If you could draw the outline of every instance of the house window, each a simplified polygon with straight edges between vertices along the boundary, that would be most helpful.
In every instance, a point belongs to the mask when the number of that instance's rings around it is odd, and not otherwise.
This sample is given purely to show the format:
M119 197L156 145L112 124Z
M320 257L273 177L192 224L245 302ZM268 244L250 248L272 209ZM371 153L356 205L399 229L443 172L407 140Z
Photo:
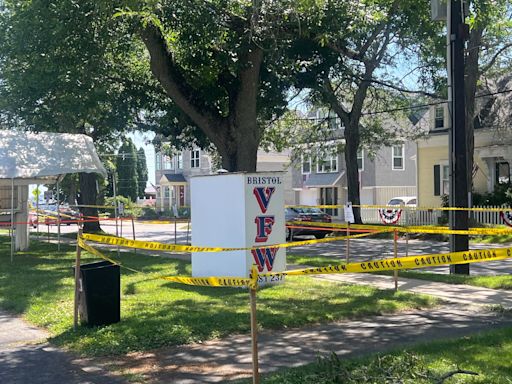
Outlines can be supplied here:
M308 155L302 155L302 159L301 164L302 174L310 174L311 172L311 157Z
M337 172L338 170L338 166L337 155L332 155L328 154L330 155L326 155L322 158L318 158L317 168L317 172L320 173L328 173Z
M170 187L163 186L165 187L163 187L164 191L164 198L168 199L170 196Z
M404 145L398 145L392 147L392 169L395 170L403 170L404 168Z
M496 165L496 184L509 184L510 182L510 166L508 162L497 162Z
M162 169L166 170L173 169L171 158L171 157L166 155L162 155Z
M177 167L175 168L179 169L183 169L183 156L181 152L179 154L178 153L176 157Z
M156 170L160 170L161 168L161 160L162 162L161 156L162 158L161 153L157 152L156 155Z
M199 168L200 166L200 150L192 150L191 153L191 168Z
M361 149L357 152L357 159L358 169L359 171L363 171L364 169L364 151L365 150Z
M449 194L449 166L447 165L442 165L441 182L441 192L444 196Z
M434 129L440 129L445 128L444 117L444 106L439 106L435 107L435 112Z

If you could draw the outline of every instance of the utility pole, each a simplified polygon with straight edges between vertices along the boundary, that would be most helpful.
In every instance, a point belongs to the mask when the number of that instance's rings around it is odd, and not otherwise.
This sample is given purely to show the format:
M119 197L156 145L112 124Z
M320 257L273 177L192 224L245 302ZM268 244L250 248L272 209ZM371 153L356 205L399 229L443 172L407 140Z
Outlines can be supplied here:
M450 59L448 59L451 82L449 89L450 98L449 107L451 122L451 127L449 131L449 156L450 178L450 192L449 197L450 207L456 207L467 208L469 202L467 158L468 152L466 134L466 116L464 82L464 42L468 34L468 27L464 21L463 1L459 0L449 0L447 20L448 24L449 52ZM468 230L468 210L449 211L449 219L450 229L463 230ZM470 243L467 235L450 235L450 252L467 251ZM469 275L470 269L468 264L450 265L450 273Z

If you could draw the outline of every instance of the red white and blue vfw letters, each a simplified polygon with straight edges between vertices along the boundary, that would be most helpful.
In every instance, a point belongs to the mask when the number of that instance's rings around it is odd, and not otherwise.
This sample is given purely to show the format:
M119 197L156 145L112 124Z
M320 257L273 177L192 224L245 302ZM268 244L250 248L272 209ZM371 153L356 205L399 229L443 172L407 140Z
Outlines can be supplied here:
M278 248L268 248L264 249L260 249L250 250L257 265L259 272L263 272L266 265L268 271L272 270ZM272 231L272 228L275 222L275 218L274 215L263 215L261 216L256 216L255 220L256 228L256 235L255 242L260 243L266 242ZM275 187L256 187L252 190L254 195L262 213L266 213L272 196L275 191Z
M255 187L253 190L253 194L254 194L256 198L262 213L266 213L271 197L275 190L275 187Z
M274 262L278 248L267 248L265 249L259 249L251 250L253 257L256 262L259 272L263 272L266 265L268 271L272 270Z

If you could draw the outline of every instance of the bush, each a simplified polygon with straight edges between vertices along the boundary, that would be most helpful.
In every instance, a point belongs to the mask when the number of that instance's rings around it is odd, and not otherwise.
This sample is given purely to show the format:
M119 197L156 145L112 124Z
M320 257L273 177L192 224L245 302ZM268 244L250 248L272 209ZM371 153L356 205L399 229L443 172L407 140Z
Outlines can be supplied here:
M167 209L163 209L165 210L161 211L159 217L162 219L172 219L176 217L173 210ZM189 218L190 216L190 208L188 207L181 207L179 208L178 209L178 218Z
M495 186L494 192L490 193L483 194L475 193L473 195L473 206L512 206L512 187L507 184L499 184Z
M155 220L159 218L159 216L155 208L151 207L143 207L141 216L139 216L140 219L151 220Z
M124 207L124 214L120 216L125 216L130 217L128 216L139 217L142 213L142 208L138 206L128 198L123 196L116 196L116 198L112 197L107 197L105 200L105 205L109 205L114 206L114 202L120 203L119 202L123 203ZM113 209L109 211L112 218L114 215L114 211Z

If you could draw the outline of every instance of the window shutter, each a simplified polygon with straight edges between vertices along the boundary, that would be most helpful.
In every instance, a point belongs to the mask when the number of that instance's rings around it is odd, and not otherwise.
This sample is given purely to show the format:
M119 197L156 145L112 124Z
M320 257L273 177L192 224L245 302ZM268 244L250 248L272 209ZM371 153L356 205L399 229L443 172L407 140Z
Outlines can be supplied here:
M440 176L440 165L434 165L434 196L439 196L441 195Z

